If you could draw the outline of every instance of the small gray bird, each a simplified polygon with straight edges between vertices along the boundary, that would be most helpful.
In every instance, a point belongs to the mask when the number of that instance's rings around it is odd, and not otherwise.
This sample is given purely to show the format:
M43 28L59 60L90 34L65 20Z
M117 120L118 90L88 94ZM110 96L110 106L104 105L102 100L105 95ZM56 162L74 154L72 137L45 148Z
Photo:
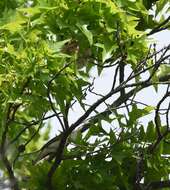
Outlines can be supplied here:
M47 157L48 156L49 156L49 160L52 160L54 157L58 147L60 143L61 137L62 139L63 134L61 132L61 134L53 138L44 145L39 151L39 153L37 157L33 162L33 164L35 164L41 160ZM81 128L80 128L76 130L71 133L69 137L67 142L66 143L66 147L68 144L68 142L75 142L77 138L79 138L81 134Z
M62 135L61 133L60 135L53 138L44 145L39 151L39 153L37 157L33 162L33 164L35 164L41 160L48 156L50 157L55 154L59 145Z

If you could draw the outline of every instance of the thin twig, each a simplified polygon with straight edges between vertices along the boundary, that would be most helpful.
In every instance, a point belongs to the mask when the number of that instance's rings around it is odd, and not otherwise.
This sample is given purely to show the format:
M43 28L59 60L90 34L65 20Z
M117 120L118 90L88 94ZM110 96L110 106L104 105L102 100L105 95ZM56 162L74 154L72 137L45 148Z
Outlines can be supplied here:
M9 144L10 145L17 141L20 136L28 129L33 126L36 125L42 121L48 120L49 119L55 117L55 114L53 114L49 116L43 118L43 117L40 119L35 121L20 123L22 122L14 121L14 122L19 124L22 125L27 125L14 137L15 138L11 140Z
M70 66L71 63L67 64L60 70L60 71L56 73L48 83L47 86L47 96L52 110L55 114L55 115L57 118L64 132L65 130L65 128L63 123L53 104L52 99L50 94L52 82L65 70L68 66Z

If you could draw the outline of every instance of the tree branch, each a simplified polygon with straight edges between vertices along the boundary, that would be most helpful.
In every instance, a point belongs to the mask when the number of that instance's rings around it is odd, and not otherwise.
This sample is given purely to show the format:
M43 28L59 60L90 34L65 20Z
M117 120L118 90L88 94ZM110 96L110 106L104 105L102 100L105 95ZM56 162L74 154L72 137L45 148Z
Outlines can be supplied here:
M63 123L56 110L53 104L50 92L51 90L51 86L53 81L67 68L71 63L67 64L59 71L59 72L54 75L52 79L48 82L47 87L47 96L52 110L55 114L55 115L57 118L64 132L65 130L65 128Z
M147 36L149 36L156 33L161 31L167 29L169 26L162 28L160 28L167 24L170 20L170 15L169 17L157 26L148 33Z
M10 182L11 187L15 190L19 190L19 188L17 180L12 169L12 166L11 166L9 161L6 155L6 142L7 134L9 129L9 125L11 121L10 118L10 113L12 105L13 104L7 103L7 106L4 116L5 117L3 122L2 123L2 127L4 127L4 132L2 134L2 138L0 148L0 152L1 158L7 170Z

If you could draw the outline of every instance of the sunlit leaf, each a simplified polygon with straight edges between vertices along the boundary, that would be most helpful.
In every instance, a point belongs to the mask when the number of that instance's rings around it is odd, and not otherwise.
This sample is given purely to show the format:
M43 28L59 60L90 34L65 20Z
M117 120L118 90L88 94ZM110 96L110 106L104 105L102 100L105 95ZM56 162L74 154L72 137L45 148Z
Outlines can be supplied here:
M7 30L11 32L20 32L18 31L22 30L22 24L25 22L23 21L14 21L16 22L12 22L4 25L0 27L1 31L3 29Z

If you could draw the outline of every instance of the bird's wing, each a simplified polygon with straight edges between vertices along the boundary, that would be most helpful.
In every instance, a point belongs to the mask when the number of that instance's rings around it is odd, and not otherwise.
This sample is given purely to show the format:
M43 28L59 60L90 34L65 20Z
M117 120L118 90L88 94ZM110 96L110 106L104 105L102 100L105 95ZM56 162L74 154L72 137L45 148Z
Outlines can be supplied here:
M59 146L61 136L60 135L56 137L55 137L49 141L44 145L43 146L40 150L38 155L37 157L33 162L33 164L35 164L41 160L42 159L46 157L51 154L55 153L57 151L57 147Z

